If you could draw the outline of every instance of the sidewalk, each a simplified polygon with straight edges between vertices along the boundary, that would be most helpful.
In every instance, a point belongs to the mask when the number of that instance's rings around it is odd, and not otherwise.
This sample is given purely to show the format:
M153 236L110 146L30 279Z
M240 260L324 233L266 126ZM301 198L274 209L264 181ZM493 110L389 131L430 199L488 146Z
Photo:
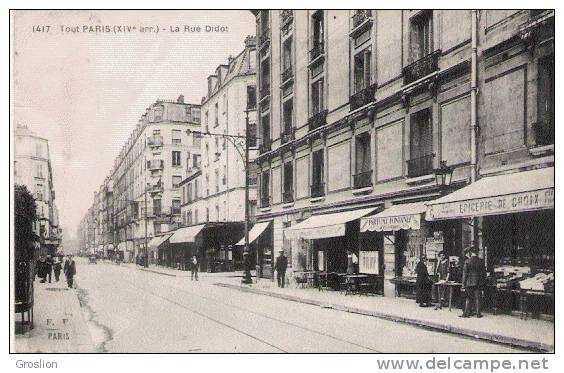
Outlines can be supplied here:
M59 281L50 283L40 283L38 279L34 284L34 294L35 298L34 309L34 329L23 335L15 335L15 352L20 353L84 353L95 352L94 345L85 319L81 309L76 289L69 289L66 285L64 274Z
M475 318L459 318L460 310L454 308L449 312L448 307L435 311L433 307L425 308L418 307L414 300L402 298L391 298L379 296L370 296L348 295L335 291L320 291L316 288L297 289L292 285L283 289L277 287L274 282L264 279L251 285L241 285L240 278L229 277L217 278L214 285L278 298L348 312L371 316L396 322L400 322L444 332L452 333L540 351L554 351L554 322L532 319L523 320L515 316L486 314L481 319Z

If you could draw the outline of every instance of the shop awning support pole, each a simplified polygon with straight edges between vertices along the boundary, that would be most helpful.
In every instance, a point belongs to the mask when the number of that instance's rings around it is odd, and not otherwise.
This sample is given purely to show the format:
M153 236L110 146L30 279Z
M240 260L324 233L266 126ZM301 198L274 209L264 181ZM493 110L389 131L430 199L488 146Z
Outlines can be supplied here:
M245 204L244 209L245 217L244 228L245 234L244 257L244 274L243 283L249 284L252 283L252 279L250 271L250 262L249 239L249 229L248 225L249 221L249 109L246 109L245 112L246 116L245 137L245 154L244 158L245 178Z

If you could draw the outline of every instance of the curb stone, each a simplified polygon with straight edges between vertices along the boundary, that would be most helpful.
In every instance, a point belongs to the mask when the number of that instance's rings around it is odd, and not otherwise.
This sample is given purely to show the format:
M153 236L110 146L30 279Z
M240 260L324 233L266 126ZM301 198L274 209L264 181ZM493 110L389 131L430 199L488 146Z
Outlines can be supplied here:
M340 311L370 316L390 321L402 323L426 328L428 329L460 335L523 348L540 352L550 352L554 351L554 346L544 343L479 331L417 319L409 318L381 312L334 304L328 304L325 302L262 290L253 288L249 286L240 286L224 283L213 283L213 285L228 288L245 292L258 294L300 303L318 306L324 308L328 308Z

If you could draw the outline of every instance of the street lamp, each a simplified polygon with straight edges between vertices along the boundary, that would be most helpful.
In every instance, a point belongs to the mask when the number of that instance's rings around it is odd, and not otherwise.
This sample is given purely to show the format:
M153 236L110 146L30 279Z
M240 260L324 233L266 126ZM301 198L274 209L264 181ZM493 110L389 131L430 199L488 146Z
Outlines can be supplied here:
M447 187L451 184L453 171L454 171L454 168L447 165L445 160L440 162L440 167L435 169L434 170L436 185L440 187Z
M250 274L249 231L249 150L249 112L256 110L248 107L248 108L244 110L246 118L245 135L239 135L193 131L189 129L186 130L187 135L193 134L197 134L201 136L207 136L220 137L229 140L234 146L244 163L245 175L245 206L244 211L245 217L244 226L245 242L243 254L244 260L244 276L242 282L246 284L252 283L251 272ZM240 148L242 144L236 140L242 140L244 143L244 152Z

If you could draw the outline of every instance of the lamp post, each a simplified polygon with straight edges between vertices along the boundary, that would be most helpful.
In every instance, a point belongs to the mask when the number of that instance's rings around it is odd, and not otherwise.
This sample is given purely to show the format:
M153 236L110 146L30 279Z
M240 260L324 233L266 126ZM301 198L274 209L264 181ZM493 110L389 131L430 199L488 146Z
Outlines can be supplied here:
M196 134L203 136L221 137L230 141L234 146L244 163L245 177L245 202L244 213L245 217L244 226L244 232L245 242L243 254L244 258L244 277L242 281L244 283L252 283L252 279L250 271L249 234L249 154L249 112L256 110L256 109L248 107L244 110L246 118L245 117L245 134L243 135L228 134L193 131L189 129L186 130L187 135ZM236 140L242 140L244 143L244 150L241 150L242 144Z

